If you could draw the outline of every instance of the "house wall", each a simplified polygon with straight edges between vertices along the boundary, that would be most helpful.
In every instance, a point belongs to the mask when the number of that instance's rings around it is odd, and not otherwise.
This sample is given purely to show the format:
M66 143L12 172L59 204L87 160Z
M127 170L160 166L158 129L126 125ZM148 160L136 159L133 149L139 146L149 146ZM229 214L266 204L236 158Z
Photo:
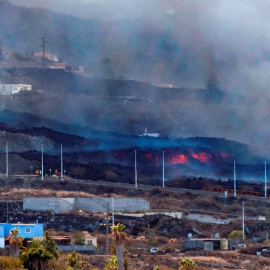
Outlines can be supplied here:
M24 238L43 237L43 224L4 224L5 230L4 235L6 238L9 234L10 236L10 231L15 229L19 227L19 231L18 236L20 236ZM30 232L26 232L26 228L30 228Z
M97 238L95 237L85 237L85 245L92 245L91 244L88 243L88 241L92 241L92 244L94 246L96 247L97 245Z
M4 248L5 246L5 237L0 237L0 248Z

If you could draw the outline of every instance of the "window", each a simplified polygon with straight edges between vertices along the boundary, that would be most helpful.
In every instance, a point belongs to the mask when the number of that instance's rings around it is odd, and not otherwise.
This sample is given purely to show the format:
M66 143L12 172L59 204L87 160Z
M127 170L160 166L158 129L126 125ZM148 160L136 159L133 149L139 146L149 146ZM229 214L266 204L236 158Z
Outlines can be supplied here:
M88 245L93 244L92 241L93 240L87 240L87 243Z
M18 231L18 233L20 233L20 228L18 227L16 227L13 229Z
M30 227L26 227L25 230L26 233L30 233L31 232L31 228Z

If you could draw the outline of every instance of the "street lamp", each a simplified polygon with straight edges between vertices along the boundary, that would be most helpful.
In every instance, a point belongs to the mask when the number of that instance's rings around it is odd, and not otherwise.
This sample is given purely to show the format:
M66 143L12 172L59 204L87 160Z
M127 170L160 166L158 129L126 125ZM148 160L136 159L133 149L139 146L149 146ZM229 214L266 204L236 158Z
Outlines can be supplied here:
M101 225L106 226L106 255L109 255L109 223L110 219L107 213L106 214L106 215L104 219L104 223L101 223Z

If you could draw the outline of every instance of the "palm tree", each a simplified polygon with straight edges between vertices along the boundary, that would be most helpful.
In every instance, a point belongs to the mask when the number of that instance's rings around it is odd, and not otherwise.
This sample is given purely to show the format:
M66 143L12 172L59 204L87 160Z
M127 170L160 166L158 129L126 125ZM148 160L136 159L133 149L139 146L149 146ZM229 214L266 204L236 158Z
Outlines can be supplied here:
M29 269L42 270L47 270L49 261L54 258L54 255L47 250L42 245L41 241L35 240L33 240L29 248L30 249L26 249L21 253L20 258L22 261L25 267Z
M9 247L10 255L14 257L17 257L19 255L20 251L20 247L22 246L23 238L19 236L18 237L19 230L15 229L10 231L10 236L5 239L8 241L9 241Z
M186 256L183 260L183 261L180 262L180 266L179 270L194 270L196 268L196 264L192 262L193 261L188 258Z
M123 270L124 268L124 245L126 238L126 233L122 230L126 227L122 224L119 223L116 225L111 226L111 231L110 238L112 238L113 239L116 251L117 261L117 270Z

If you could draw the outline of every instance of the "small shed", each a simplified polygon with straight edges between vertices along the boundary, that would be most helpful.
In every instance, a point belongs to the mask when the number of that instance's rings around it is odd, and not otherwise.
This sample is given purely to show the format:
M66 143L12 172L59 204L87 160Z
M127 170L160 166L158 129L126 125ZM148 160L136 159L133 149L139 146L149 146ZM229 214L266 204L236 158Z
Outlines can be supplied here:
M185 250L208 250L206 251L215 250L219 250L223 251L224 250L228 250L228 241L227 239L213 238L195 238L193 239L186 239L183 244L184 251Z

